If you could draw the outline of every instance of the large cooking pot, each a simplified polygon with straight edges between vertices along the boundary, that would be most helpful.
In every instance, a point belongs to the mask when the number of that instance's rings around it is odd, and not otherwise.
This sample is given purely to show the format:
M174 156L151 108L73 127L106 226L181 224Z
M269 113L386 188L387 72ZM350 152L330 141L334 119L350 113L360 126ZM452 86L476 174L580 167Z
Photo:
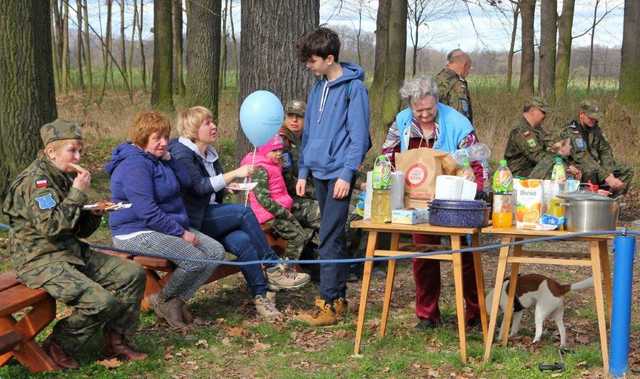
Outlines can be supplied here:
M557 195L564 201L567 230L571 232L583 232L609 230L615 230L618 218L619 210L619 203L615 200L598 194L586 192L576 192Z

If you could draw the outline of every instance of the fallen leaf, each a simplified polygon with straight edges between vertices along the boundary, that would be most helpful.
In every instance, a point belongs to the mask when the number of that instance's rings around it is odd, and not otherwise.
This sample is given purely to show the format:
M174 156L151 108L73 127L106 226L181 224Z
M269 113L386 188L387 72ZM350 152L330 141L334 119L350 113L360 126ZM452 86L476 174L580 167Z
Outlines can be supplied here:
M231 345L231 343L228 337L224 337L221 341L223 345L227 346Z
M199 339L195 344L195 346L200 348L207 349L209 347L208 342L204 339Z
M97 364L102 366L108 369L112 369L120 367L123 363L116 358L113 358L111 359L100 360L96 362Z
M254 349L258 351L261 351L269 349L272 346L268 344L264 344L260 342L256 342L254 346Z
M227 333L229 336L236 337L240 337L248 334L247 330L241 327L233 327L228 329L227 328Z

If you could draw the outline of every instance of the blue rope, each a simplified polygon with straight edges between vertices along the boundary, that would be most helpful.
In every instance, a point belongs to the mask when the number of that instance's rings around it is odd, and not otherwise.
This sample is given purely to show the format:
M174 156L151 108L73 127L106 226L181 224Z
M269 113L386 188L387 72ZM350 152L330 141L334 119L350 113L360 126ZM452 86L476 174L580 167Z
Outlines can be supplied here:
M100 251L106 250L123 253L134 256L147 257L166 259L172 261L185 261L233 266L244 266L260 264L270 265L279 264L297 264L301 265L320 264L351 264L358 263L388 261L392 260L397 261L437 255L441 255L476 252L477 253L485 253L508 246L524 245L533 243L566 240L574 238L611 235L632 236L640 236L640 232L624 228L619 230L610 230L570 233L560 236L540 237L517 241L506 244L493 244L482 246L465 248L453 250L443 250L415 252L389 257L372 257L319 260L321 259L309 260L257 260L240 262L236 261L219 260L204 258L196 258L167 255L163 255L117 248L112 246L89 244L90 248ZM9 226L0 223L0 229L9 229Z

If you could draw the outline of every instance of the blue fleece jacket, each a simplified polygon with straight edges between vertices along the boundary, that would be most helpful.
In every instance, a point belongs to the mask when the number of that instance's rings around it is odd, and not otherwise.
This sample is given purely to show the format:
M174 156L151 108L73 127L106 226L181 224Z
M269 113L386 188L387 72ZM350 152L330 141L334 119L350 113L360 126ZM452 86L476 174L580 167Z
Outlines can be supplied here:
M306 179L310 172L317 179L332 179L341 178L349 183L371 146L369 130L369 103L367 90L363 83L364 79L364 72L362 68L352 63L340 63L343 71L342 75L334 81L329 81L324 77L316 81L309 94L305 116L305 126L302 138L302 146L300 150L298 179Z
M114 202L130 202L133 207L110 213L109 224L114 236L149 230L180 237L189 225L189 221L185 207L182 201L179 182L172 168L173 160L164 161L157 158L130 143L122 143L113 150L111 161L107 163L105 169L111 176L110 188Z

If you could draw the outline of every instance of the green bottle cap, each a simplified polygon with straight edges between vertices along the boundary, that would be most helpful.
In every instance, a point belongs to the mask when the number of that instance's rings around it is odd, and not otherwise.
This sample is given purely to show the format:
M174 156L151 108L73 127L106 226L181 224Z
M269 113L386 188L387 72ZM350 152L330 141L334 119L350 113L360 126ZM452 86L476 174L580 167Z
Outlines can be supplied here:
M499 165L502 167L507 167L507 161L504 159L503 159L499 161Z

